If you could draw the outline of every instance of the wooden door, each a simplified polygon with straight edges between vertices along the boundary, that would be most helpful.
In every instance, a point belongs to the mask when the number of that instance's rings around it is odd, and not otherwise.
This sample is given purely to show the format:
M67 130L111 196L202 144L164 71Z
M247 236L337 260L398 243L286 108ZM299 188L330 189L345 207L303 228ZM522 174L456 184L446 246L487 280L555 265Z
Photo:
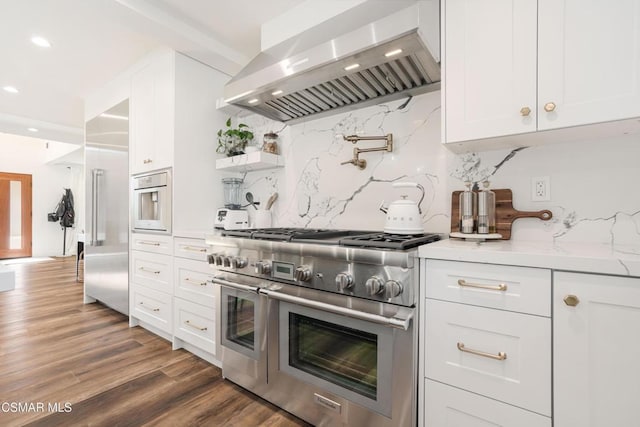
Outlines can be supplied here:
M32 176L30 175L0 172L0 259L24 257L30 257L32 253Z

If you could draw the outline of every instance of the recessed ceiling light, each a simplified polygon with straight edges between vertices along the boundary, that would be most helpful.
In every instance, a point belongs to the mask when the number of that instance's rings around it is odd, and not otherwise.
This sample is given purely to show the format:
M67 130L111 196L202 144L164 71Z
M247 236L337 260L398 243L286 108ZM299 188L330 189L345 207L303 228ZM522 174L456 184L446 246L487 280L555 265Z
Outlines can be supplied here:
M356 63L349 65L344 68L345 71L349 71L359 67L360 65Z
M40 36L33 36L31 39L32 43L40 47L42 47L46 48L51 47L51 43L46 39Z
M277 90L273 92L272 91L271 95L276 96L281 94L284 92L281 90Z
M254 104L258 102L259 100L256 98L252 99L247 102L250 104Z
M402 53L402 49L397 49L390 51L386 53L385 54L386 57L388 57L396 55L400 53Z
M32 132L36 132L40 131L36 128L31 127L27 129L28 131Z
M10 93L17 93L19 92L18 89L12 86L7 86L3 87L3 90Z

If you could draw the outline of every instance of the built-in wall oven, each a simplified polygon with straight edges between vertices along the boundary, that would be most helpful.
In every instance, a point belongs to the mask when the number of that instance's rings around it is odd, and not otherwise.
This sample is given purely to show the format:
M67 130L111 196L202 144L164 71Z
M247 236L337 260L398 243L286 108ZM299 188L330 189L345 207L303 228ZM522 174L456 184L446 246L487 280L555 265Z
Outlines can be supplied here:
M221 312L222 371L224 376L316 426L341 425L368 427L415 426L417 420L417 329L414 323L418 275L414 250L377 250L340 246L337 240L294 242L280 242L260 238L256 231L246 231L252 238L224 237L207 238L210 245L209 261L219 271L214 281L222 287Z
M132 176L132 218L131 222L132 230L138 232L151 232L156 233L171 234L172 216L172 182L171 169L166 169Z

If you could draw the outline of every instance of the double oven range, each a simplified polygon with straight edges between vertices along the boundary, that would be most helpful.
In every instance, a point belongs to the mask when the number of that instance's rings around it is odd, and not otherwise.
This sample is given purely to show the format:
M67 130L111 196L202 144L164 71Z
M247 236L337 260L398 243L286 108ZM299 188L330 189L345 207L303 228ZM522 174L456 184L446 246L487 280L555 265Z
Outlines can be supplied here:
M223 231L221 236L207 237L209 263L216 271L213 281L221 286L221 343L223 376L314 425L340 425L376 427L414 426L416 422L417 362L418 345L416 308L419 276L417 246L440 239L439 234L395 235L363 231L274 228L264 229Z

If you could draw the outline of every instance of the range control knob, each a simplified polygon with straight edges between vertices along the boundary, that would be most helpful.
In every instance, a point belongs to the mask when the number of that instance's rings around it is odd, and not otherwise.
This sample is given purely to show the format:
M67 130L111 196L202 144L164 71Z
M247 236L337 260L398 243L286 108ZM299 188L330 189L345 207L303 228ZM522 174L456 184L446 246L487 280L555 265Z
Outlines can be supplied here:
M231 257L227 256L223 257L222 258L222 265L225 267L231 267Z
M271 271L271 264L267 261L257 261L255 265L255 273L258 274L269 274Z
M211 254L210 254L208 255L207 256L207 260L209 264L215 264L215 255Z
M372 296L380 294L384 291L385 286L383 281L380 277L376 276L371 276L365 283L365 287L368 294Z
M240 269L246 267L247 265L247 259L239 257L233 257L231 261L232 266L236 269Z
M388 280L385 284L384 289L385 293L385 297L389 299L394 298L398 296L403 293L403 288L401 283L395 280Z
M336 275L335 280L336 285L339 292L343 292L346 290L353 288L354 283L353 282L353 277L348 273L340 273Z
M223 257L219 255L215 255L215 264L218 266L222 266L223 264Z
M310 271L309 267L304 266L300 266L296 268L294 272L294 276L295 280L299 281L303 281L305 282L311 280L311 269Z

